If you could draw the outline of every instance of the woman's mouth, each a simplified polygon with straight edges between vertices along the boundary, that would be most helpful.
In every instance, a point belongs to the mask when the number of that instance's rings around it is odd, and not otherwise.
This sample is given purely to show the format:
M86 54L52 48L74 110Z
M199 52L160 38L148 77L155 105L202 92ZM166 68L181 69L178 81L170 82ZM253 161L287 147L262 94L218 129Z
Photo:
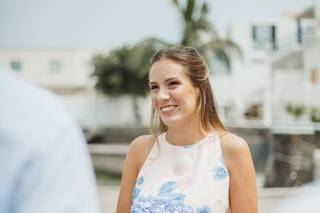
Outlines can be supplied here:
M165 105L167 106L162 106L160 107L160 111L165 114L171 113L173 111L177 108L177 105Z

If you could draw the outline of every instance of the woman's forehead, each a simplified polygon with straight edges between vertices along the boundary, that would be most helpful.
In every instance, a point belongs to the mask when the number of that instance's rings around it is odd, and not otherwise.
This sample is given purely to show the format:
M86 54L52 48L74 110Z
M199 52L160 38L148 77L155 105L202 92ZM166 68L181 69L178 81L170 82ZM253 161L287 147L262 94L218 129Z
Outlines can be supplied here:
M187 78L187 76L186 71L184 67L178 63L171 60L165 59L163 59L159 61L154 63L151 67L149 74L149 81L158 81L163 79L172 78L183 78L181 79Z

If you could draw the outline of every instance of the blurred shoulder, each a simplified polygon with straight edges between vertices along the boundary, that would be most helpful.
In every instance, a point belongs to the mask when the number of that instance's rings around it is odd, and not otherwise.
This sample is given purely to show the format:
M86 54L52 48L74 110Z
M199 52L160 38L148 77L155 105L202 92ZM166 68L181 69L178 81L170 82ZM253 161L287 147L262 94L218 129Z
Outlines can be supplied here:
M13 115L17 118L16 120L24 119L28 119L29 123L43 122L47 124L57 123L61 124L65 117L68 117L68 114L65 110L60 98L48 90L35 85L8 71L0 71L0 93L1 101L3 102L2 106L3 106L0 113L11 115Z
M1 134L6 134L7 141L10 141L19 144L19 146L24 145L33 150L44 152L48 152L53 148L58 148L58 143L65 147L65 141L72 141L66 139L71 133L79 138L82 136L78 126L65 109L59 97L47 90L39 87L23 79L19 76L6 70L0 70L0 89L1 105L0 116L3 121L11 121L9 122L0 122L0 126Z

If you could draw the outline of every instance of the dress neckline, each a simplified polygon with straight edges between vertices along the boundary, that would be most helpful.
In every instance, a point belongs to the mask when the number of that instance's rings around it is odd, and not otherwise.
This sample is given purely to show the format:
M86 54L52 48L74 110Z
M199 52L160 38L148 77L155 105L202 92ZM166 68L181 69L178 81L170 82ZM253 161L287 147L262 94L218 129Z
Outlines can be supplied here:
M164 143L171 147L176 148L189 148L199 146L201 144L205 143L209 138L217 136L219 134L216 132L208 132L206 136L203 137L203 138L192 144L178 145L171 144L171 143L167 141L166 136L167 138L167 132L164 132L162 135L162 136Z

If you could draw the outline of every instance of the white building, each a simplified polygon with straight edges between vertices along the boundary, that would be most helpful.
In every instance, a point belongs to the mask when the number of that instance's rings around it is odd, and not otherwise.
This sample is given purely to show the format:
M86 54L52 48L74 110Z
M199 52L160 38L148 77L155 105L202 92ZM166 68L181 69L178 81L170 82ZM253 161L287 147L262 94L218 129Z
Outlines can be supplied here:
M250 117L250 112L258 111L259 116L252 120L262 120L263 126L269 126L273 123L278 123L297 122L297 121L310 123L308 112L312 107L320 107L320 37L320 7L319 4L310 7L293 17L284 17L277 21L267 20L239 22L232 27L231 32L231 39L237 43L243 52L243 58L239 59L235 58L233 61L231 74L214 78L214 89L219 102L223 104L222 108L232 108L232 114L224 116L234 119L228 119L232 125L234 123L248 123L243 119ZM293 106L304 105L305 113L298 119L293 118L287 111L289 105Z
M29 80L43 87L49 88L59 93L78 92L85 92L89 85L90 58L92 57L93 50L71 49L46 49L48 48L30 49L7 48L5 49L0 49L0 61L8 70L12 70L16 72L24 78Z
M305 111L308 112L312 107L316 107L320 110L320 32L320 4L315 4L296 15L295 19L291 19L291 22L286 22L286 27L290 26L291 31L282 34L279 40L279 51L272 55L272 73L271 77L272 83L272 117L275 122L280 122L298 120L301 122L310 122L310 118L307 112L298 119L295 119L287 113L288 106L304 106Z
M276 27L274 23L266 21L254 22L247 22L239 22L232 27L230 37L240 48L242 52L242 57L234 57L231 64L232 68L231 73L214 77L213 83L214 91L222 110L226 121L230 123L230 125L245 123L249 120L248 119L257 121L262 123L263 120L266 120L264 110L265 105L264 105L267 87L269 86L267 80L270 67L270 53L274 47L275 43L275 33Z

